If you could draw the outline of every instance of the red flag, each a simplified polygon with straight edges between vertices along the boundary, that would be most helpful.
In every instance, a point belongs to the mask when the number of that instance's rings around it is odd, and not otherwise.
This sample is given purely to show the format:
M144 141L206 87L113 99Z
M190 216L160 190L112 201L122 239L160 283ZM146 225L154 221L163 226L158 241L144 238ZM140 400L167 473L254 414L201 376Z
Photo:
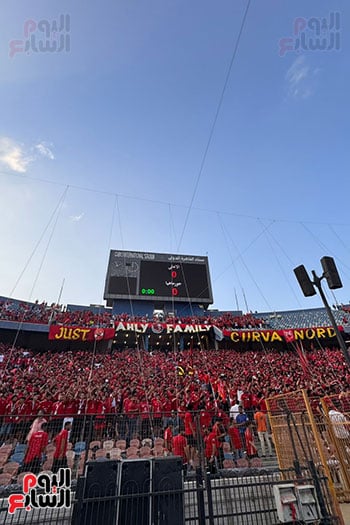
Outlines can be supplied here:
M296 350L300 360L301 366L305 375L308 375L309 369L308 371L309 362L308 364L308 359L301 344L300 343L300 347L297 343L296 348Z

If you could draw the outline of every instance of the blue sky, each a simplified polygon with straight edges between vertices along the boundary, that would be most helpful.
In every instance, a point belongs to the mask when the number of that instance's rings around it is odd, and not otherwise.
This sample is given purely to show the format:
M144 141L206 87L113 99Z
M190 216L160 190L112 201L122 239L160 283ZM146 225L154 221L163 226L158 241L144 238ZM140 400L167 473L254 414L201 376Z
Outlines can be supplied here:
M236 309L235 292L241 309L246 310L242 289L249 309L261 311L320 306L319 297L304 299L291 270L300 263L321 273L319 259L325 254L335 257L345 287L335 293L338 302L350 301L350 220L348 211L349 177L349 41L350 7L344 2L314 0L307 2L292 0L252 0L196 193L194 189L242 19L248 0L215 1L154 0L52 3L3 0L0 26L0 204L2 212L2 246L0 264L0 296L12 292L16 298L56 300L64 278L63 303L101 303L109 248L208 255L216 309ZM340 13L340 50L289 52L279 57L279 43L282 38L292 38L295 18L330 18L330 11ZM9 58L10 41L24 39L25 21L58 20L62 13L70 16L70 49L59 52L19 52ZM38 41L44 36L37 28L32 33ZM185 218L193 196L193 204L186 225ZM316 36L309 30L305 34L309 38Z

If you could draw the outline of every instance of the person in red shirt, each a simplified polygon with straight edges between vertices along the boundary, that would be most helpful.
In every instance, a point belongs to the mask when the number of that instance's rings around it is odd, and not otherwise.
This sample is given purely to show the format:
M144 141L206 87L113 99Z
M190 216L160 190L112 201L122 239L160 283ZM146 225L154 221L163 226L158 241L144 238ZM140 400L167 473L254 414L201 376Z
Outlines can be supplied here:
M247 457L250 458L257 457L258 454L257 449L254 443L254 437L252 429L252 422L248 420L247 425L245 432L246 449Z
M253 411L252 407L251 394L246 390L245 389L241 397L241 403L243 407L244 411L247 415L249 420L252 421L253 419Z
M216 470L216 463L219 456L219 452L220 444L217 433L217 429L213 428L210 432L206 439L205 444L205 456L207 460L208 468L211 473L214 473Z
M173 425L170 423L169 423L166 428L164 432L164 445L166 449L170 452L172 451L172 443L173 433L172 435Z
M23 464L21 470L25 472L31 472L34 474L38 474L40 470L41 465L42 455L45 452L48 442L47 423L43 423L40 430L32 434L29 440L28 447L25 456Z
M154 428L160 429L162 426L162 411L163 407L158 395L155 395L151 402L152 408L153 424Z
M172 452L174 456L178 456L182 457L183 463L185 466L188 462L188 457L187 453L188 447L187 441L185 437L183 429L182 431L181 429L180 433L172 438Z
M136 433L138 420L139 410L139 403L135 395L132 395L127 404L125 414L127 417L128 433L127 435L129 440L136 438Z
M56 446L53 458L53 462L52 471L53 473L57 473L60 468L68 468L66 454L68 445L69 433L72 427L71 421L67 421L64 426L64 427L58 435L53 440Z
M196 436L195 425L192 412L193 410L193 405L190 403L188 403L187 408L184 419L185 435L188 445L189 468L193 469L193 462L197 444L196 440Z
M229 435L232 448L234 454L234 458L235 460L243 457L243 445L240 432L233 418L231 418L230 423L230 425L228 429L228 435Z
M1 429L0 427L0 445L8 438L12 435L15 423L15 407L17 400L17 395L12 396L7 398L4 413Z
M139 407L141 423L141 435L142 439L148 438L152 435L151 428L151 422L150 405L147 400L145 395L143 397L140 402Z
M50 428L55 436L61 429L63 425L63 422L65 414L65 408L62 394L59 394L56 401L52 404L52 417L50 423Z

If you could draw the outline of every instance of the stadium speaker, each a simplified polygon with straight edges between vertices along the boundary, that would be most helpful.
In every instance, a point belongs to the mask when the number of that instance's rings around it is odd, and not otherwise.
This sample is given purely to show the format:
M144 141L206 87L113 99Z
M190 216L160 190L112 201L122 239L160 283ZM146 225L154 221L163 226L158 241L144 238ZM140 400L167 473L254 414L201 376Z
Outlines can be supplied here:
M91 461L86 464L85 476L79 478L76 491L76 502L74 506L72 520L72 525L115 525L116 521L117 509L118 483L120 464L118 461L104 460L106 461ZM86 498L93 500L85 503ZM110 499L100 499L109 497Z
M153 521L154 525L182 525L184 521L183 480L183 465L182 458L178 457L160 457L153 459L153 467L152 482L154 495L152 511Z
M335 262L333 258L328 256L324 256L321 260L321 264L323 269L324 275L327 281L328 285L330 289L337 289L342 287L342 283L336 267Z
M304 266L305 265L300 265L293 270L300 286L303 292L304 296L308 297L316 294L316 291L312 282Z
M150 517L151 497L150 498L152 473L151 466L151 461L147 459L123 460L119 481L120 490L119 495L117 513L118 518L116 523L124 525L149 525L150 521Z

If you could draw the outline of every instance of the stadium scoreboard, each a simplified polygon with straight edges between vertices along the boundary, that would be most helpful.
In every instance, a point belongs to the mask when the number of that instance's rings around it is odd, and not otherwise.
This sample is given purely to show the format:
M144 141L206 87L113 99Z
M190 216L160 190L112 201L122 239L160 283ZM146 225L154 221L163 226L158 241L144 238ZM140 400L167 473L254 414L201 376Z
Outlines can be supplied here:
M184 302L188 301L201 304L213 304L208 261L207 256L198 256L111 250L107 272L104 297L109 303L114 299L122 299Z

